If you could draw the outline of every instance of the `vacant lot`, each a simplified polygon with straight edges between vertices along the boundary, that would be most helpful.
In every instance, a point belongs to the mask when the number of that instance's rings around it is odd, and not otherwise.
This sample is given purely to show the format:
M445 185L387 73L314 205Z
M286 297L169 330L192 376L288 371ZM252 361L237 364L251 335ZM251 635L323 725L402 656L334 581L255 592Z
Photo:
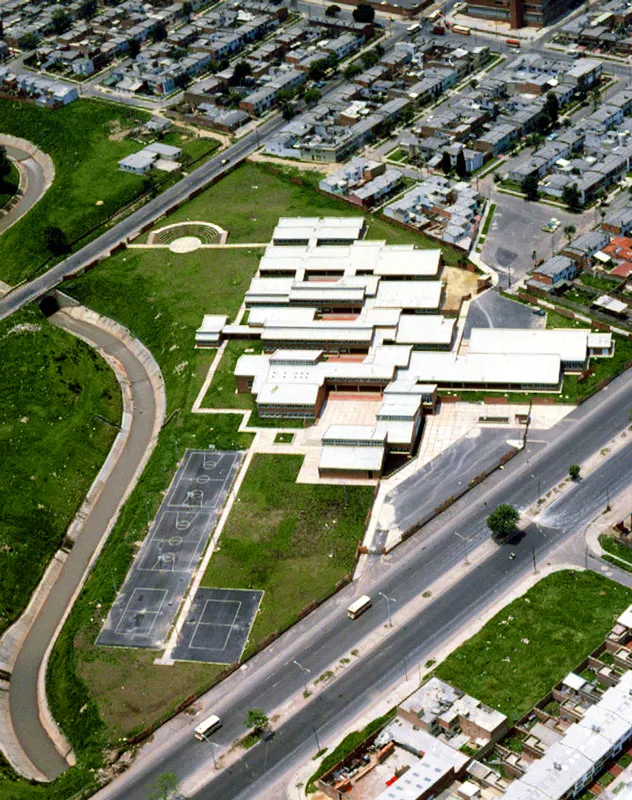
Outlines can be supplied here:
M146 112L91 100L79 100L61 109L51 110L0 99L0 131L22 137L34 143L53 158L56 172L54 182L46 194L27 215L3 235L0 241L0 278L11 283L35 274L49 255L44 238L44 231L47 226L61 227L71 244L100 224L141 192L145 181L144 177L118 171L118 160L142 148L141 143L113 135L116 131L128 129L150 118ZM182 141L177 133L172 133L175 142L194 158L199 157L205 149L215 148L216 143L208 140Z
M632 591L593 572L562 571L544 578L522 597L509 604L476 634L444 661L435 671L438 676L504 713L513 721L522 716L601 642L616 618L632 601Z
M67 528L104 460L116 434L115 428L103 422L103 418L119 424L121 416L120 391L113 372L87 345L49 323L34 309L28 308L0 322L0 363L3 367L0 388L0 552L0 633L19 616L52 556L60 545Z
M197 220L214 222L229 231L229 243L242 242L265 243L270 241L275 226L280 216L362 216L362 211L342 201L321 194L310 187L295 184L285 176L272 173L266 166L254 163L245 163L237 168L222 180L176 211L167 218L168 223ZM409 243L428 248L437 248L439 244L424 236L398 227L369 214L367 239L385 239L389 243ZM457 262L460 256L454 249L448 246L441 246L447 263L452 264ZM164 225L164 219L156 227Z
M222 535L220 551L213 555L203 581L204 586L263 589L265 593L251 636L251 647L272 632L282 630L294 622L299 611L312 601L320 599L332 591L336 583L352 569L356 550L364 531L365 519L373 501L373 487L298 485L296 480L302 461L302 456L276 456L259 454L254 457Z

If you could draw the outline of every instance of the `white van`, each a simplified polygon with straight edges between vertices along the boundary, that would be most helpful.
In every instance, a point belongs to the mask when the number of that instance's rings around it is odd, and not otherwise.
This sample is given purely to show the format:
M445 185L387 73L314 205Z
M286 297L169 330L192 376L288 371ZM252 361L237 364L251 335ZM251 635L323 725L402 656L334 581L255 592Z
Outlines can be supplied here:
M371 605L371 597L367 595L363 595L352 603L347 610L348 618L355 619L367 610Z
M221 727L221 721L220 717L216 715L212 715L199 724L194 731L195 738L201 741L205 740L208 736Z

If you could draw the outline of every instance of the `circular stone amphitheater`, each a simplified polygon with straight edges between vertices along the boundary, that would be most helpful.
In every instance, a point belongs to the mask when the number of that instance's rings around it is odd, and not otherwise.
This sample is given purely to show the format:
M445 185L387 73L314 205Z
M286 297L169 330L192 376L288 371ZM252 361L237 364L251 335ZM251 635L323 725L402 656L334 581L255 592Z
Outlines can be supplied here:
M228 233L219 226L208 222L197 221L178 223L168 225L151 232L148 238L148 245L168 246L172 253L186 253L191 252L203 246L225 244Z

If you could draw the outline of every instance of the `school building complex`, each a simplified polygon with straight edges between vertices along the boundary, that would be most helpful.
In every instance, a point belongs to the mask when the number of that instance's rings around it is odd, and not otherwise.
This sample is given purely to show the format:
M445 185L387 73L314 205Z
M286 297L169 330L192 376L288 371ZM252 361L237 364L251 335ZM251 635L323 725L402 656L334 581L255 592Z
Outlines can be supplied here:
M320 475L378 478L388 452L412 454L417 443L424 413L434 412L438 389L559 392L565 371L585 371L592 356L611 356L613 349L612 335L584 330L472 329L466 353L457 348L457 320L443 313L445 290L441 250L365 240L363 218L323 219L281 219L245 296L247 322L230 323L226 316L206 315L196 334L196 346L216 346L226 339L237 338L260 343L261 353L241 355L234 369L238 392L252 392L261 418L299 418L311 423L317 420L329 392L369 395L381 401L374 425L331 425L322 440Z

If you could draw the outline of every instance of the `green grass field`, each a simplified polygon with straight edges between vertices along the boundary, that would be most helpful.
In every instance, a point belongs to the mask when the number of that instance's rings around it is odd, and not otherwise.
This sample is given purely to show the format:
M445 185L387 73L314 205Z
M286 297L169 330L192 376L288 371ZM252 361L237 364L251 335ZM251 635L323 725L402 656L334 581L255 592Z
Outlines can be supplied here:
M10 172L6 179L0 182L0 209L4 208L7 204L14 196L19 186L19 173L17 168L12 162L10 165Z
M608 555L602 557L625 571L632 572L632 549L626 547L618 542L611 536L603 533L599 539L601 545Z
M234 170L222 180L177 210L166 219L167 223L199 220L213 222L229 231L228 243L242 242L265 243L269 241L280 216L341 216L345 217L361 215L361 211L338 199L322 195L309 186L302 186L292 183L286 176L274 174L262 164L245 163ZM400 228L386 221L369 215L367 239L383 239L390 243L408 243L427 248L438 248L440 244L420 234ZM450 247L441 245L446 263L455 265L461 256L457 251ZM160 227L166 223L162 219L155 227Z
M253 459L222 535L220 550L213 555L203 579L203 585L211 587L255 588L264 590L263 600L251 634L250 649L272 632L283 630L294 622L298 613L310 602L325 597L353 567L356 549L363 535L366 516L373 502L373 487L308 485L295 483L302 461L302 456L277 456L257 454Z
M115 423L121 419L121 396L114 374L106 363L87 345L46 321L36 309L28 308L0 323L0 363L2 367L0 386L0 501L0 552L0 633L20 614L54 553L60 545L67 528L101 466L116 435L116 429L98 419L97 414Z
M70 242L77 240L139 194L145 181L142 177L120 171L117 164L120 159L141 149L142 144L127 138L115 140L111 136L117 128L128 129L149 119L149 113L99 101L79 100L61 109L51 110L0 99L0 131L28 139L52 157L55 167L55 178L49 190L28 214L0 237L0 278L12 284L38 272L40 266L49 256L44 239L44 230L48 225L61 227ZM202 140L186 142L179 139L179 146L193 157L201 156ZM203 140L211 149L217 146L212 141Z
M511 721L517 720L550 691L552 687L599 645L619 614L632 602L632 591L593 572L562 571L547 576L523 596L508 605L476 634L453 653L436 669L436 675L507 715Z

